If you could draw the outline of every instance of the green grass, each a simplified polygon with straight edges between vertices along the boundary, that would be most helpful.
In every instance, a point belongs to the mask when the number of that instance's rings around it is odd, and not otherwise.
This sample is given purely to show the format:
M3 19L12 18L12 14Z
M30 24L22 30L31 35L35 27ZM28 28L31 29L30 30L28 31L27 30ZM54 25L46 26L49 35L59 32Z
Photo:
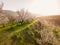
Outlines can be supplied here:
M6 40L6 39L11 37L11 36L15 34L13 33L17 33L21 31L22 31L37 21L33 21L29 23L25 23L21 24L20 23L16 23L12 25L7 25L7 26L0 29L0 41L2 41Z

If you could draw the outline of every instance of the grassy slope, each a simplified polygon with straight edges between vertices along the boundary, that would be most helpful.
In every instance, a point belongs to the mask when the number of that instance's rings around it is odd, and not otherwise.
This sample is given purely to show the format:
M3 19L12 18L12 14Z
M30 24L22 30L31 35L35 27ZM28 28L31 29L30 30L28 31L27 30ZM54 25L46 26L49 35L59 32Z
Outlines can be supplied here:
M17 23L10 25L5 26L4 28L0 28L0 45L52 45L52 43L46 42L48 43L44 42L44 44L42 44L42 40L40 32L41 31L43 30L40 28L44 26L41 26L40 22L38 23L37 21L33 21L29 23L23 23L21 26L21 23ZM55 36L58 41L59 42L60 42L60 29L59 28L55 28L54 27L53 32ZM49 29L49 27L47 27L48 29L47 30L52 30L52 27ZM45 27L42 29L45 30ZM59 45L60 43L58 43L56 44ZM51 33L51 32L50 31L50 33ZM49 34L49 33L48 32L48 34ZM43 33L43 35L44 35L44 34ZM50 38L49 37L49 39L50 39Z
M26 23L25 25L25 23L21 25L19 24L21 23L17 23L13 25L10 25L0 29L0 41L2 42L7 39L11 37L13 35L15 34L13 33L17 33L22 31L28 27L34 24L36 21L34 21L30 23Z

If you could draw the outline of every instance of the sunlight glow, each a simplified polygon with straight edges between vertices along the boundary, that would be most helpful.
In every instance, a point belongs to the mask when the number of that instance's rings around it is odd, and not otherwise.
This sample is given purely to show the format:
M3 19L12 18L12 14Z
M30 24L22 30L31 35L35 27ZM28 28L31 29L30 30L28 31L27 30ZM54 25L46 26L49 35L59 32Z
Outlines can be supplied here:
M44 15L48 15L59 14L60 12L58 2L57 0L34 0L34 2L30 7L30 11L36 13L43 14Z

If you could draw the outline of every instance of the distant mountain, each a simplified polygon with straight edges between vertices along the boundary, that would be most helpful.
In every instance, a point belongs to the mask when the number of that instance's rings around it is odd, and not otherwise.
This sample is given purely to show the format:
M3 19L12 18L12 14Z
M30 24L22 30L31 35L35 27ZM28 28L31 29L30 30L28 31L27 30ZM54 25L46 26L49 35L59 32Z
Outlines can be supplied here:
M44 16L39 18L46 20L47 22L48 20L48 22L53 24L57 26L60 26L60 15L55 15L53 16Z

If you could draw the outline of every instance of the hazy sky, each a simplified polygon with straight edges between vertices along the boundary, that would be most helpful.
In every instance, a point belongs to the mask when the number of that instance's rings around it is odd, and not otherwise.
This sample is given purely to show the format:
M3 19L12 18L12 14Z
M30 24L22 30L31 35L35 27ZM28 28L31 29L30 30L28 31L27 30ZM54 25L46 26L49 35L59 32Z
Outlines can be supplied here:
M29 10L30 12L42 14L46 15L50 14L48 15L53 14L60 14L60 0L2 0L4 3L4 9L13 10L22 9L20 8L25 8Z

